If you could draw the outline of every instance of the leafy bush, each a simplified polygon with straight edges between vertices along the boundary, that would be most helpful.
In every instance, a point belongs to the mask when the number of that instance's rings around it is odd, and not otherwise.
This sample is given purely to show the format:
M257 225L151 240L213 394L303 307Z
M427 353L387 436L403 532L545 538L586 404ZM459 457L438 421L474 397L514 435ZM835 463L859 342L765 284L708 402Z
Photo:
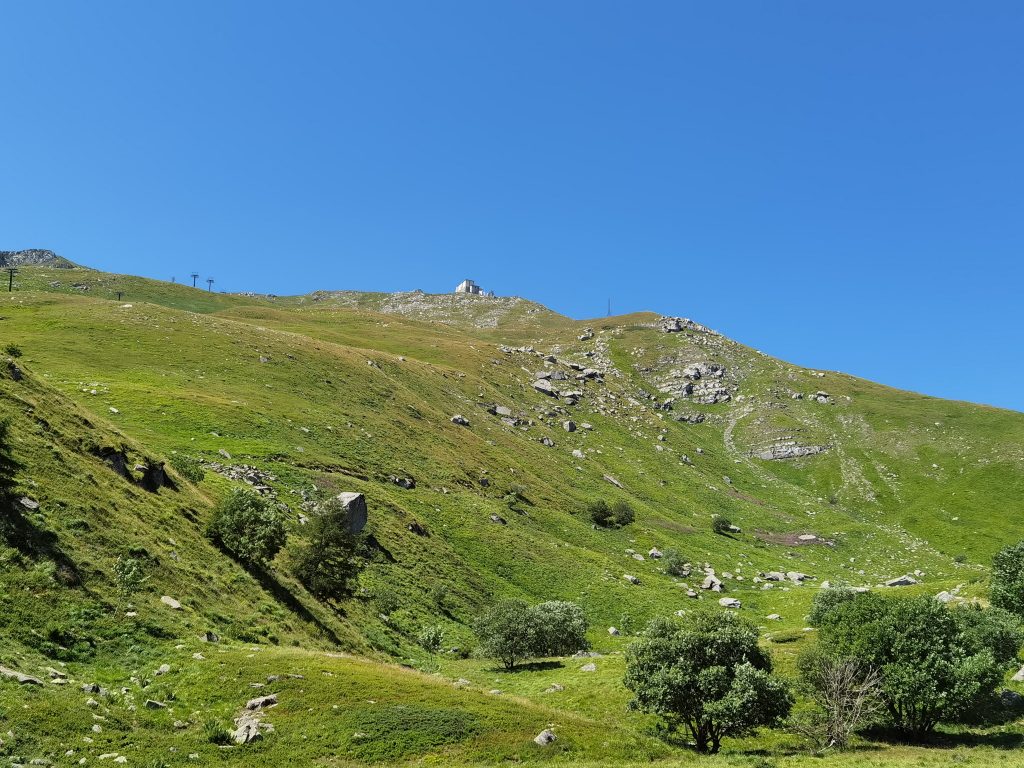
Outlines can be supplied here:
M506 600L498 603L487 610L476 621L473 626L474 631L479 639L478 654L485 657L499 659L507 670L512 670L520 662L533 656L539 632L536 616L523 600Z
M231 731L218 721L211 719L204 722L204 732L207 742L219 746L225 746L232 745L233 741Z
M8 420L0 419L0 507L4 506L13 494L15 485L15 475L20 466L14 458L10 446L10 424Z
M588 648L589 644L586 638L588 623L580 605L567 601L548 601L533 607L532 611L536 616L538 631L534 652L535 656L559 656L568 655Z
M631 707L659 715L670 732L685 727L699 752L718 753L723 736L742 736L758 727L775 725L788 715L794 700L785 683L771 675L771 657L758 644L758 633L753 625L731 614L698 614L690 624L684 625L674 622L652 622L642 639L627 648L625 684L635 695Z
M811 612L808 616L808 624L813 627L818 627L827 622L832 613L841 606L856 599L858 593L848 587L840 585L834 585L830 588L820 590L813 596Z
M255 492L247 489L235 488L217 507L207 529L208 537L229 552L241 562L252 565L264 565L273 559L284 545L287 538L287 532L283 516L270 502Z
M418 636L418 644L430 653L435 653L440 650L443 642L444 633L442 627L436 626L425 627L421 630Z
M896 728L917 739L928 735L940 722L958 723L994 710L995 691L1021 646L1021 635L1010 616L1001 610L949 609L929 596L910 599L886 598L865 594L838 606L824 617L818 640L831 653L853 659L879 672L882 679L881 696L889 722Z
M598 499L586 505L586 513L594 523L600 527L623 527L633 522L635 518L635 513L631 506L625 501L617 501L610 505L603 499Z
M689 563L676 549L669 549L664 554L662 560L666 573L673 576L682 577L688 576L690 572Z
M532 607L520 600L505 600L491 607L475 622L473 628L479 639L478 655L499 660L509 671L525 659L541 656L567 655L587 647L586 634L587 622L579 606L571 602L551 601Z
M729 519L720 515L714 515L711 522L712 531L717 534L727 534L731 532L733 525Z
M294 571L297 577L312 594L323 599L339 599L350 594L352 583L358 574L361 565L357 557L360 542L359 537L350 532L346 512L340 501L333 498L325 502L319 513L313 516L303 530L307 537L305 544L298 548L294 558Z
M118 590L125 598L137 593L147 579L144 563L140 559L133 557L119 557L113 568L114 579Z
M992 605L1007 610L1024 620L1024 540L1016 544L1005 547L994 556L991 578L990 597Z
M205 472L199 459L182 454L174 454L171 458L171 464L178 474L193 484L197 484L203 481L205 477Z
M5 346L4 351L9 357L16 358L20 358L22 355L22 350L15 344L12 343Z

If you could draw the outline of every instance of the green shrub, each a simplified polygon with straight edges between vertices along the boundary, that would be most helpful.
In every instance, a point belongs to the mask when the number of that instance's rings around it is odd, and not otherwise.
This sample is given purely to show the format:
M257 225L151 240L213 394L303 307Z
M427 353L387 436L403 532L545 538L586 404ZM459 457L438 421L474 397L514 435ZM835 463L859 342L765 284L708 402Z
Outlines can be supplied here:
M360 570L360 562L357 556L360 542L359 537L350 533L346 511L337 499L332 498L326 502L318 513L302 528L307 540L296 552L294 558L294 571L297 577L310 592L321 599L340 599L351 593L352 585Z
M662 560L666 574L681 577L689 575L690 571L688 562L676 549L669 549L664 554Z
M199 459L182 454L174 454L171 458L170 463L177 473L193 484L197 484L203 481L205 477L205 472Z
M858 593L848 587L834 584L831 588L818 590L813 597L811 610L807 618L810 626L818 627L827 622L832 613L841 606L857 598Z
M727 534L731 532L733 525L729 519L720 515L714 515L711 524L712 531L717 534Z
M16 358L20 358L23 354L21 349L15 344L12 343L5 346L4 351L9 357Z
M1024 540L1016 544L1004 547L994 556L991 576L990 597L992 605L1007 610L1024 620Z
M743 736L759 727L775 725L788 715L794 700L784 682L771 675L772 667L770 656L759 646L757 628L732 614L709 613L697 615L689 624L683 625L673 621L651 622L643 638L627 648L625 686L633 692L632 708L658 714L668 730L687 729L699 752L718 753L723 736Z
M435 653L439 651L442 645L444 635L442 627L436 625L423 628L420 632L417 639L420 646L431 653Z
M137 592L147 580L143 561L135 557L119 557L112 569L117 588L122 596L129 597Z
M543 656L567 655L588 647L586 639L587 622L579 606L571 602L551 601L532 607L520 600L506 600L494 605L478 618L473 627L479 640L478 655L499 660L509 671L525 659Z
M283 515L266 499L250 489L235 488L217 507L207 529L207 536L243 563L262 566L270 562L285 544L287 532Z
M590 647L586 637L588 623L580 606L569 601L548 601L533 607L532 611L536 617L538 629L534 651L536 656L565 656Z
M597 499L587 505L585 512L594 524L600 527L623 527L633 522L635 518L635 514L631 506L626 501L617 501L610 505L603 499Z
M819 644L833 654L850 658L880 672L882 679L881 697L890 723L897 729L916 739L929 735L939 723L961 724L969 719L984 718L986 712L995 711L995 692L1021 646L1021 634L1007 612L974 608L951 609L929 597L907 599L879 597L865 594L835 607L826 617L819 631Z
M204 721L204 733L207 742L218 746L228 746L233 744L231 731L218 721L212 719Z

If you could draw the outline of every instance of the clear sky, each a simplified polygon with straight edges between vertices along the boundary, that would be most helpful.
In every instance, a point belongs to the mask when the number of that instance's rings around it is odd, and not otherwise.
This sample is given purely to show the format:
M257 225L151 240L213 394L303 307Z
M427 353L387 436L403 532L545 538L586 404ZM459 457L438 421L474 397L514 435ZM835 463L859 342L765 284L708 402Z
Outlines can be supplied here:
M47 247L88 266L167 279L198 271L222 289L298 293L320 288L448 291L465 276L501 294L521 294L577 318L641 309L689 316L766 352L802 365L842 370L903 388L1024 410L1024 2L798 2L398 1L366 2L33 2L0 4L0 248Z

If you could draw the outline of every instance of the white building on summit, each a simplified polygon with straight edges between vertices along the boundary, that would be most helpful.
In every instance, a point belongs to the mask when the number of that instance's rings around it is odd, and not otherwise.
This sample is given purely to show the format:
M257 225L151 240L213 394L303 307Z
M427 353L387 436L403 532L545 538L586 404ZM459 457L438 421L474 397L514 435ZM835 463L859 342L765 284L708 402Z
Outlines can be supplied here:
M478 295L492 297L495 295L493 291L484 292L482 288L473 281L469 279L465 279L457 286L454 292L458 294L463 294Z

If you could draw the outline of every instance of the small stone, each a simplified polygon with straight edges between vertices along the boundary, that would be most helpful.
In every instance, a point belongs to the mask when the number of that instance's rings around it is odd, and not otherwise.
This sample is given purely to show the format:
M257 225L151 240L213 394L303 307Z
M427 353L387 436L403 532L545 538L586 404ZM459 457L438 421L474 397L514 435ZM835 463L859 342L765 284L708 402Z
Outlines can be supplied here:
M533 739L535 743L541 746L546 746L557 740L557 736L549 729L545 729Z

